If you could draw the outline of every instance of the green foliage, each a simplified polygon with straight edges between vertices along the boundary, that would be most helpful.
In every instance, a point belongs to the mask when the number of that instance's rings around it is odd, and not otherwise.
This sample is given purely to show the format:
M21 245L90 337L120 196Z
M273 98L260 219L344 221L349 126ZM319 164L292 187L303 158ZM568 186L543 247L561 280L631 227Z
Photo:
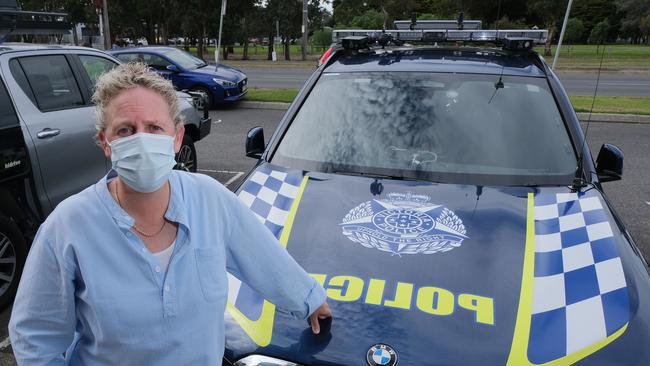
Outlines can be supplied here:
M384 15L379 12L375 10L369 10L362 14L353 18L351 23L352 27L362 29L382 29L384 22Z
M645 37L649 37L650 35L650 15L649 13L646 17L641 19L640 23L639 28L641 32Z
M315 31L311 38L311 44L314 46L318 46L323 47L330 46L332 42L332 29L328 27L323 28L325 29Z
M610 30L610 25L608 21L604 20L595 25L591 32L589 39L590 43L597 44L603 44L607 40L608 34Z
M580 41L585 33L585 27L583 23L580 19L574 18L570 18L567 23L565 34L565 38L567 42L571 43L575 43Z

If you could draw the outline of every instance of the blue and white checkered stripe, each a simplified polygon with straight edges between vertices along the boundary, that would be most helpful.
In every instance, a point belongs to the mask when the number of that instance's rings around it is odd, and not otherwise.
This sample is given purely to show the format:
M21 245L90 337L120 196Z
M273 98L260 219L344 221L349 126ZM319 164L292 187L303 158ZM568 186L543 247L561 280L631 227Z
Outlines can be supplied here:
M543 194L535 196L534 218L535 224L535 249L534 282L531 327L528 351L529 360L537 364L543 363L569 355L606 338L622 328L629 321L629 303L625 277L609 218L597 193L593 192L577 193Z
M269 228L278 239L286 221L290 209L299 189L302 179L300 175L271 169L268 165L264 165L257 170L244 185L239 194L239 198L251 209L262 223Z
M245 182L238 196L254 213L261 222L279 239L287 219L289 212L298 192L303 178L299 173L290 173L273 169L267 165L263 165L254 172L249 180ZM229 302L233 303L245 316L255 321L261 316L264 298L248 286L229 274Z

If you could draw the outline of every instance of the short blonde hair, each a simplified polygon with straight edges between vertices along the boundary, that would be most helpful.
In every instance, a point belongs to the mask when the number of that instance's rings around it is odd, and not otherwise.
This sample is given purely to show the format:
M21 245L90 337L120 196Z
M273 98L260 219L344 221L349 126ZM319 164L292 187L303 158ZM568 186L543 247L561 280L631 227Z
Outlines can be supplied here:
M100 76L96 83L92 99L96 106L96 112L97 116L96 125L97 132L103 131L107 128L106 119L106 109L111 100L123 91L129 89L139 86L146 88L155 92L161 96L167 103L169 107L171 118L177 128L183 121L176 92L171 82L158 74L143 63L126 63L118 66Z

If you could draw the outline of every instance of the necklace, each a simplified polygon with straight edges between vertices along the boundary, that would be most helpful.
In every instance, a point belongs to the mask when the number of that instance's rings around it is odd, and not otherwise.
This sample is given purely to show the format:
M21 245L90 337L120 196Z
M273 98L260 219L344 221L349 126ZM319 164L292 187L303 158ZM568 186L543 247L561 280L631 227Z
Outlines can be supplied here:
M141 230L134 222L133 227L137 232L143 236L148 238L156 236L162 232L167 223L167 221L163 216L163 223L159 230L153 234L148 234ZM116 180L115 185L115 194L117 201L118 205L123 208L123 207L120 200L118 192L118 183Z

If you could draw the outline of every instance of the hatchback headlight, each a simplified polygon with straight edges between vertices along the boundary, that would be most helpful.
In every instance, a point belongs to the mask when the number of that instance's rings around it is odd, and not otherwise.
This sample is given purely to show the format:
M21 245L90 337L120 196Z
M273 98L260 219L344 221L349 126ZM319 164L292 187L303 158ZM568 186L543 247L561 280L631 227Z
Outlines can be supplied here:
M234 366L301 366L295 363L271 357L259 355L251 355L246 357L235 362Z
M237 86L237 83L222 79L216 78L211 79L216 83L222 86L227 87L233 87Z

